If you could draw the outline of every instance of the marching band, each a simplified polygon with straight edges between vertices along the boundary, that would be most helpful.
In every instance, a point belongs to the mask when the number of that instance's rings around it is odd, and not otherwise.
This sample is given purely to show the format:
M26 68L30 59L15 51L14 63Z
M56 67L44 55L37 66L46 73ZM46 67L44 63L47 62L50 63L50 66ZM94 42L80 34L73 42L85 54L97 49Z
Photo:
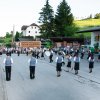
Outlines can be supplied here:
M82 59L84 59L84 55L86 52L82 47L82 50L80 51L77 49L74 50L73 48L67 49L67 48L63 50L60 50L56 48L46 49L48 48L3 48L1 49L0 50L0 55L4 54L8 54L8 52L11 57L11 54L15 53L19 55L17 56L20 56L20 54L26 54L28 56L32 55L33 57L34 55L34 58L43 60L48 57L50 63L56 62L56 65L55 65L57 73L57 77L61 76L61 74L62 66L66 66L66 72L68 72L73 70L76 72L73 74L77 75L78 73L78 69L79 71L81 66L80 65ZM89 67L89 73L92 73L92 69L94 68L94 57L93 53L90 52L92 51L88 51L87 57L89 64L88 69ZM31 74L30 77L32 80ZM74 63L74 65L71 64ZM32 61L34 62L33 59ZM30 71L32 72L31 69ZM100 58L99 56L98 58ZM34 71L33 73L35 73ZM99 55L100 57L100 54ZM34 65L35 67L35 64Z

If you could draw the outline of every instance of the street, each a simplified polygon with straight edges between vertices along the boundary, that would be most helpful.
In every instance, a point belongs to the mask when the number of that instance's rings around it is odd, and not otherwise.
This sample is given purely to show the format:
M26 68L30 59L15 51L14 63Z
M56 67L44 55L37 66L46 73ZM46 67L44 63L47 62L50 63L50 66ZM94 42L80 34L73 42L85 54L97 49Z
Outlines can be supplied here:
M55 62L51 63L49 63L49 60L47 56L45 59L38 59L38 62L36 68L35 77L36 78L31 80L29 76L29 68L28 59L31 57L24 54L19 55L21 56L17 56L17 54L12 54L11 58L12 57L14 62L12 66L12 70L11 81L6 81L5 78L5 74L3 60L6 56L4 53L0 58L0 100L100 100L100 62L95 62L94 66L93 73L89 73L88 62L86 59L82 59L80 65L79 75L74 75L74 70L69 71L71 72L66 72L66 64L63 66L62 67L61 77L57 77L56 72L56 64ZM53 59L55 60L55 55ZM72 65L73 67L73 64Z

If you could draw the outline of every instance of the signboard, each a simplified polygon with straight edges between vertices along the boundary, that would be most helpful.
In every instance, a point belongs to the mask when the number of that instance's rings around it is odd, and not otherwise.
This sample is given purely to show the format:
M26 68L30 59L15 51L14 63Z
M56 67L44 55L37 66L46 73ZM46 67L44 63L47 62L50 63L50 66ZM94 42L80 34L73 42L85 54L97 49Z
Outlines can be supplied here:
M28 48L26 47L35 48L33 47L40 48L41 46L41 41L21 41L20 43L20 47L23 47Z

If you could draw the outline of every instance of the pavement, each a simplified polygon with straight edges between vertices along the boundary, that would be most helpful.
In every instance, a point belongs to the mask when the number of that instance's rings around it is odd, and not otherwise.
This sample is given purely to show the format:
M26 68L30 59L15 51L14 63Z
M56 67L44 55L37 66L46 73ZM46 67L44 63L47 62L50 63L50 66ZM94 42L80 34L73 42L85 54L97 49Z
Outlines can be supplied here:
M11 81L5 81L5 73L3 69L4 66L3 63L2 63L5 56L5 55L2 56L0 62L0 100L100 100L100 62L96 62L95 60L95 65L93 71L93 73L89 74L88 62L85 58L81 60L79 73L78 75L74 75L74 70L70 70L70 72L66 72L66 64L67 62L65 58L65 64L62 68L61 77L58 78L56 75L56 64L55 62L51 63L49 63L49 59L47 56L45 60L43 59L38 59L38 62L36 68L36 76L34 80L31 80L29 77L29 70L28 59L31 57L22 54L18 57L15 53L12 57L14 61L14 63L12 66L12 76ZM54 61L56 56L54 56L53 59ZM75 63L72 63L72 67L74 64Z

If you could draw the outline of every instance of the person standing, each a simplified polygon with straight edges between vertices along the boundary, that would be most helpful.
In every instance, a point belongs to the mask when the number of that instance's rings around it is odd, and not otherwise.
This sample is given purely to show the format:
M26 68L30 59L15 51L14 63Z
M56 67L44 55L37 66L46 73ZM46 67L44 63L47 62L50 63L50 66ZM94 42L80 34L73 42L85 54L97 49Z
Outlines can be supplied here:
M91 55L91 51L89 49L88 54L88 56L87 58L88 60Z
M49 55L50 63L54 62L53 61L53 52L54 51L50 50L50 57Z
M92 70L94 66L94 57L92 53L91 56L89 58L89 73L92 73Z
M2 54L2 48L0 51L0 57Z
M20 55L20 51L18 49L17 53L18 57Z
M10 81L11 79L11 67L13 63L13 59L11 58L9 53L6 54L7 56L4 60L3 62L5 65L6 79L6 81Z
M82 47L81 54L81 59L83 59L84 55L84 49Z
M36 53L36 57L37 59L41 57L39 57L40 52L38 50Z
M30 72L30 79L34 79L35 77L35 69L37 61L37 58L36 60L35 55L31 55L33 56L28 60Z
M74 65L75 75L79 74L78 73L80 61L80 58L77 53L74 58L75 65L74 63Z
M100 62L100 49L98 53L98 58L97 62Z
M61 70L63 59L62 55L60 54L62 53L58 53L58 57L56 57L56 65L57 77L60 77L61 75Z
M68 68L67 72L69 72L69 68L71 68L72 56L69 54L68 53L67 60L68 60L67 67Z
M43 49L41 52L41 58L45 59L44 54L45 53Z
M26 48L26 54L28 57L29 52L29 48Z
M66 54L64 53L66 52L61 51L61 56L62 54L63 60L62 65L64 66L65 65L64 58Z

